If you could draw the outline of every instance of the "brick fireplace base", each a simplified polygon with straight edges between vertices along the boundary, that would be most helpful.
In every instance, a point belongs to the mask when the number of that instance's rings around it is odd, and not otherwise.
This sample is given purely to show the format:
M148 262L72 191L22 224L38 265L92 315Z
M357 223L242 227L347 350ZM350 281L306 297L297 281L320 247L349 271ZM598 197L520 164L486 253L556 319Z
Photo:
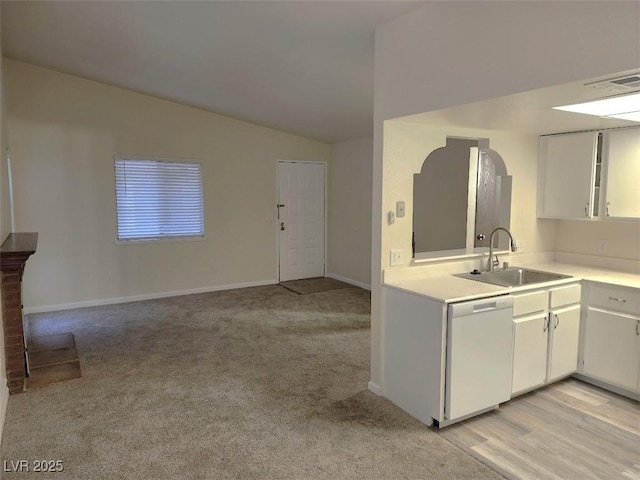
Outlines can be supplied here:
M25 348L28 339L25 338L22 307L22 277L25 264L30 255L36 252L38 233L15 233L9 235L0 247L0 287L2 291L1 297L5 346L5 351L7 382L10 394L20 393L25 390L27 374Z

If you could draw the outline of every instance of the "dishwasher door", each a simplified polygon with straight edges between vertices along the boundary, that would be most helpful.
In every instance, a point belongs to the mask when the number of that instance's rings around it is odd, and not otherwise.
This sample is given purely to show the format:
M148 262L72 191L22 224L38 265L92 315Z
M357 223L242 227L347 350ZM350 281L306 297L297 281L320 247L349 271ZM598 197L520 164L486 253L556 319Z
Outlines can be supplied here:
M508 295L448 305L447 350L445 395L445 418L451 421L480 411L489 409L509 400L511 395L513 340L513 298Z

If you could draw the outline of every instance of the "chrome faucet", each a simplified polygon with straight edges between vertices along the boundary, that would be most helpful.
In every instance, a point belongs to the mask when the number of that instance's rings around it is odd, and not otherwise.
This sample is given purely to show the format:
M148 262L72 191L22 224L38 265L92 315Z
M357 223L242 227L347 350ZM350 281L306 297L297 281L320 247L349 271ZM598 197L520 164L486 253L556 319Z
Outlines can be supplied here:
M487 269L488 272L493 272L495 267L495 266L499 265L499 260L494 262L493 257L494 257L493 250L493 244L494 236L500 229L508 234L510 241L510 248L512 252L516 252L518 249L516 242L509 230L503 227L499 227L494 229L490 236L489 243L489 257Z

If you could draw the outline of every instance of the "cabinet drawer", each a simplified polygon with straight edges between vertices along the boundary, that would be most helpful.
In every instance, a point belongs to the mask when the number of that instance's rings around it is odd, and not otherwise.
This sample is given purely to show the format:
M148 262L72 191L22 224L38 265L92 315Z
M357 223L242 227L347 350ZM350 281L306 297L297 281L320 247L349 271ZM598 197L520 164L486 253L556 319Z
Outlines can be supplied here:
M542 312L547 309L548 301L548 291L546 290L519 295L513 295L514 300L513 315L515 317L526 315L538 312Z
M591 284L589 291L589 305L609 310L640 316L640 290L620 287Z
M581 284L574 284L565 287L555 288L550 291L550 308L556 308L581 302Z

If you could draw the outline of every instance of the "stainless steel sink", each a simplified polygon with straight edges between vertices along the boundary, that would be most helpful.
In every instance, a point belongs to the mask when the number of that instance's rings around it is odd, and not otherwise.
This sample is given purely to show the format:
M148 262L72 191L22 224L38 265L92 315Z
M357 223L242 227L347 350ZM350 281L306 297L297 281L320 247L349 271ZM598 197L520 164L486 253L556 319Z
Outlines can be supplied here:
M459 277L491 284L509 287L526 285L546 282L568 278L572 278L570 276L516 267L512 267L503 270L491 272L481 272L475 271L471 273L456 274L455 276Z

